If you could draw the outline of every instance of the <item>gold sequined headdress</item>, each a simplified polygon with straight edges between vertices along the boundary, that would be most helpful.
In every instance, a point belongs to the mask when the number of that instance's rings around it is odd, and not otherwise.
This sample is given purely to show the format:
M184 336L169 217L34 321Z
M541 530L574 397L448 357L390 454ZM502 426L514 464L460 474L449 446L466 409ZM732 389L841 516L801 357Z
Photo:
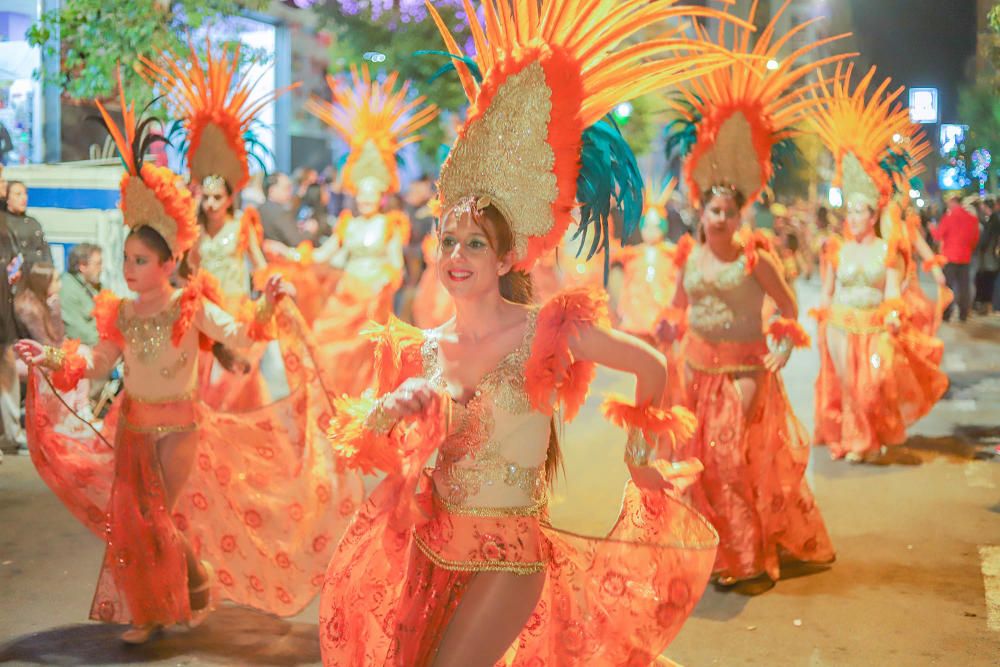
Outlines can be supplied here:
M148 128L154 119L138 119L134 103L127 103L119 72L119 99L123 120L122 129L118 127L102 103L95 100L104 122L117 147L126 170L120 183L121 197L120 206L125 224L133 229L148 225L163 237L175 258L181 257L193 244L197 236L197 225L194 200L181 179L169 169L143 162L143 156L152 142L165 140L161 135L149 133Z
M159 59L163 65L141 56L142 73L146 79L161 86L186 133L186 158L192 181L206 186L213 179L223 179L234 192L241 191L249 179L249 161L251 157L262 158L246 148L251 144L259 147L252 135L252 126L261 110L280 96L299 85L298 83L262 96L253 97L255 83L240 72L240 47L223 47L220 54L214 55L207 41L204 63L191 45L188 58L183 58L171 53L161 53Z
M339 86L333 77L326 78L332 94L332 103L314 97L307 101L305 108L335 130L349 145L350 151L341 172L344 188L348 193L355 194L363 181L376 182L381 192L397 192L400 187L397 160L398 152L407 145L419 141L420 136L414 133L432 121L438 114L436 105L423 105L425 98L420 96L408 102L409 82L404 82L397 91L398 72L390 73L383 82L371 79L367 65L363 65L360 70L351 66L351 86Z
M683 100L672 104L680 117L668 126L667 148L670 153L677 151L685 157L683 173L689 199L695 206L700 206L702 193L720 187L741 192L747 205L752 204L771 181L783 152L795 148L788 143L797 132L796 125L821 102L804 94L812 87L803 84L804 78L828 64L854 54L840 54L803 63L801 59L812 51L848 35L838 35L807 44L782 57L781 50L819 18L801 23L782 36L776 34L777 25L791 0L786 0L754 41L750 27L736 27L732 33L730 49L748 57L695 78L681 87ZM697 26L698 36L707 42L712 40L705 28ZM726 41L726 31L722 25L715 40L721 45ZM758 5L754 0L747 21L754 22Z
M677 5L675 0L615 2L604 0L484 0L479 8L464 0L476 54L467 58L430 1L426 4L439 29L471 105L468 116L441 171L438 187L444 216L485 197L501 212L513 231L517 269L526 269L560 242L576 207L581 206L581 228L594 231L590 255L607 246L611 201L624 210L625 229L634 229L641 215L641 177L632 154L613 121L605 118L616 105L732 62L733 55L721 47L683 38L677 30L611 53L622 42L670 20L705 17L744 24L713 9Z
M852 65L848 65L844 72L839 65L832 81L822 80L820 89L822 105L815 109L810 118L816 131L833 155L835 163L833 185L843 188L845 203L864 203L877 210L885 206L893 193L895 176L910 160L901 143L903 137L909 136L911 126L908 111L898 100L905 88L901 87L892 92L887 92L892 80L887 78L869 95L868 90L876 74L876 68L872 67L851 92Z

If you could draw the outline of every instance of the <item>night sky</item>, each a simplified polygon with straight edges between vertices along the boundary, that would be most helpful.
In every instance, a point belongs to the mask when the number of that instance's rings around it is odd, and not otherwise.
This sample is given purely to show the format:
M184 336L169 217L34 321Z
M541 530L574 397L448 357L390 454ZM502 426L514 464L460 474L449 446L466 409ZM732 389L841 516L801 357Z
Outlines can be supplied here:
M942 122L956 122L958 87L972 71L971 61L976 51L976 0L849 0L853 14L853 31L857 37L862 63L878 65L880 74L891 76L895 84L910 87L936 87L940 89L939 100ZM825 0L829 2L842 2L846 0Z

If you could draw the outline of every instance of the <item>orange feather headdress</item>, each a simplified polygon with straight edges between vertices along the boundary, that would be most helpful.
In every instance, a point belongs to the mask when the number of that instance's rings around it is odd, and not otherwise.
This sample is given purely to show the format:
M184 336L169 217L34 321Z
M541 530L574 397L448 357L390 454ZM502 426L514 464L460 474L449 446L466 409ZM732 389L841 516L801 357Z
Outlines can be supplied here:
M894 190L894 180L911 161L902 143L902 138L910 136L911 126L908 111L898 100L905 88L901 86L892 92L887 92L892 81L887 77L869 96L868 92L877 70L873 66L851 91L852 65L848 65L844 72L839 65L832 81L821 80L819 99L823 102L811 115L811 120L816 131L833 155L835 163L833 185L844 189L846 203L857 202L867 204L875 209L881 209L889 200Z
M431 104L423 105L425 98L421 96L407 102L409 81L396 90L398 72L390 73L383 82L371 79L367 65L363 65L360 71L352 66L350 87L338 86L336 80L328 76L327 81L332 93L332 103L314 97L307 101L305 108L332 128L349 144L350 151L342 171L343 184L346 191L355 195L361 182L371 178L377 183L381 192L397 192L400 188L397 160L398 152L407 145L419 141L420 135L414 133L437 117L437 107Z
M134 103L127 102L119 73L118 82L123 124L120 130L102 103L95 100L104 122L118 149L125 168L120 186L121 194L120 206L125 224L133 230L146 225L158 232L166 241L174 257L179 258L193 245L198 233L194 200L181 179L169 169L143 162L143 156L150 144L156 141L165 141L163 135L149 133L149 126L157 120L151 117L138 119Z
M736 188L744 197L747 205L755 202L774 176L780 154L795 147L788 141L797 134L796 124L821 103L805 94L814 86L802 84L805 77L831 63L847 58L852 54L840 54L802 63L803 56L829 43L849 36L842 34L807 44L783 56L781 50L802 31L820 18L801 23L782 36L776 34L777 23L792 0L786 0L751 46L752 29L736 26L731 36L731 50L748 57L693 79L681 88L683 100L671 104L681 117L668 126L668 152L678 151L686 157L683 176L692 204L699 205L702 193L714 187ZM727 41L726 26L721 23L715 41L721 45ZM697 26L699 37L707 42L712 40L704 27ZM749 23L755 19L758 1L754 0L748 16Z
M240 46L226 47L216 57L207 44L204 64L192 46L186 59L171 53L161 53L162 66L140 55L144 77L161 86L187 134L186 154L192 182L202 183L208 177L222 177L234 192L242 190L249 180L249 159L254 153L247 151L247 144L254 141L250 129L262 109L279 97L299 85L298 83L256 98L252 97L256 81L251 81L240 74Z
M581 244L590 230L594 233L588 258L601 248L607 251L611 201L623 209L626 234L637 226L641 213L641 179L635 159L614 123L604 118L619 104L732 62L734 55L721 47L681 37L680 29L617 49L620 44L667 21L702 17L744 23L713 9L677 5L676 0L615 2L596 0L482 0L480 13L470 0L464 0L476 55L467 57L429 0L427 9L437 25L471 106L442 170L438 187L444 216L469 212L475 216L490 204L499 210L513 231L517 268L524 270L560 243L577 206L581 206Z

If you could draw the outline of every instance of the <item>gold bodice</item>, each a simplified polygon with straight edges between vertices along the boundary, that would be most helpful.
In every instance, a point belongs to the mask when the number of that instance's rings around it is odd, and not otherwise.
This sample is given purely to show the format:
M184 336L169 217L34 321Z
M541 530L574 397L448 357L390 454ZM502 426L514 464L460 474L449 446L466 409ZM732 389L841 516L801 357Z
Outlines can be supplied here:
M520 345L482 378L467 405L451 399L451 418L449 432L438 453L433 476L438 495L453 505L478 508L503 508L537 506L546 501L545 465L550 431L550 417L533 410L524 389L525 368L534 335L537 314L532 310L525 335ZM446 390L439 358L439 333L428 331L422 348L425 376L432 384Z
M704 245L694 248L685 266L684 286L690 305L688 318L689 326L704 339L711 341L750 341L760 339L763 335L762 312L764 292L753 275L748 275L746 255L741 254L738 259L725 265L712 279L708 279L701 270L700 266Z
M402 266L402 245L391 246L386 239L388 220L385 215L379 214L369 218L354 217L346 221L342 239L342 247L347 253L347 260L343 270L354 280L342 282L345 288L363 285L372 295L376 295L397 276L397 268ZM392 252L399 256L393 258Z
M853 242L845 242L839 251L836 274L836 284L833 303L847 307L868 309L878 307L884 299L884 295L887 271L886 257L889 248L884 240L878 239L872 243L860 244Z
M236 299L249 296L250 292L249 274L246 257L238 251L242 214L238 211L235 217L229 219L213 237L203 231L198 242L198 250L201 268L215 277L219 282L220 288L227 299Z
M121 352L124 360L124 381L128 392L136 398L150 400L176 399L193 395L196 385L197 342L195 337L194 344L173 346L171 341L174 325L181 313L181 299L178 294L165 309L151 316L141 316L134 314L132 302L123 302L118 312L117 325L126 345ZM185 338L197 334L189 330Z

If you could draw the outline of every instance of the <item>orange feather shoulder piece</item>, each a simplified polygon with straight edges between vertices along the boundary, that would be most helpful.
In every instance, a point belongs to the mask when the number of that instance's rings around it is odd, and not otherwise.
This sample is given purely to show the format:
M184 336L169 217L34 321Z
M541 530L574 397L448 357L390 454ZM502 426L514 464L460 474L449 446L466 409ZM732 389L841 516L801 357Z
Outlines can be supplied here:
M109 290L102 290L94 299L94 307L92 312L99 338L114 343L120 349L124 347L124 339L117 325L119 311L121 299Z
M578 335L582 328L593 326L610 326L606 292L588 288L576 288L556 294L538 311L535 333L525 371L525 390L534 408L546 414L551 414L556 406L561 404L564 420L569 421L576 415L585 400L595 373L595 365L591 362L575 360L570 347L570 339Z

